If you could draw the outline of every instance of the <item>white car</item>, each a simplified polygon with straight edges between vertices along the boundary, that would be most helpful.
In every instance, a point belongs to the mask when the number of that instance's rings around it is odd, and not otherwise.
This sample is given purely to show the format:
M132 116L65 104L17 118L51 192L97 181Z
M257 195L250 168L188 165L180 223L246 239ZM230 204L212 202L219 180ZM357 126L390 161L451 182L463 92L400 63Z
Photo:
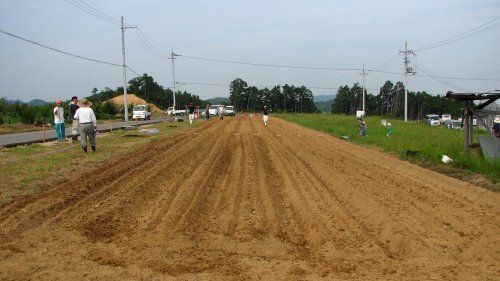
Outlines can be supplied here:
M218 108L222 105L211 105L209 108L209 114L213 116L218 115Z
M431 126L439 126L441 124L440 120L439 115L435 114L429 114L425 116L426 122Z
M151 118L151 113L147 105L137 105L133 107L132 118L132 119L136 120L139 119L146 120L150 120Z
M235 111L234 106L226 106L225 109L225 114L229 116L235 116Z

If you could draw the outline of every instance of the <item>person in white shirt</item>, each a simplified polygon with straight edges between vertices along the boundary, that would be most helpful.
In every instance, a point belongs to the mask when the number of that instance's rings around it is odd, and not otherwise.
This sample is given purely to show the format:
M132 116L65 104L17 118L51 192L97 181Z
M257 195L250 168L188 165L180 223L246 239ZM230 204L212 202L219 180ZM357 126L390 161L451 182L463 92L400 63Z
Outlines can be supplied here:
M218 111L219 119L222 120L224 119L225 109L224 111L224 107L225 106L221 105L218 107Z
M64 112L64 108L60 106L62 102L59 98L58 100L56 100L55 106L53 110L54 117L55 129L57 140L62 143L65 139L65 127Z
M95 132L97 124L96 123L96 117L94 111L89 107L93 104L85 98L82 98L78 103L79 108L75 111L74 119L78 120L82 146L83 151L87 154L87 136L89 139L90 143L93 153L96 149L95 136Z

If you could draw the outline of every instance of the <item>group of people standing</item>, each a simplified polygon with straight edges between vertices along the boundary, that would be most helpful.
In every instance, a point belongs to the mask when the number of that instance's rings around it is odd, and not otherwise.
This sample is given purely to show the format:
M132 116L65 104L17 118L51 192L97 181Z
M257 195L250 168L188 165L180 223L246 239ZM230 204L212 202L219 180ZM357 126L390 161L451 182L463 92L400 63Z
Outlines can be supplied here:
M188 109L189 113L189 120L190 124L194 123L195 116L194 114L196 109L199 109L199 106L196 106L192 104L194 103L190 103L185 107ZM263 106L263 107L262 111L264 124L267 126L269 123L269 114L270 110L267 106ZM219 120L224 120L225 113L225 109L223 105L220 105L217 109L217 114L219 118ZM205 110L205 117L206 119L210 119L210 107L207 103Z
M69 120L71 124L71 134L73 143L78 142L78 135L80 135L81 139L82 150L86 153L88 152L87 141L88 137L93 153L96 149L95 135L97 128L97 122L95 114L91 107L92 103L88 99L84 98L79 101L77 97L73 96L69 105L68 104L69 112ZM53 111L56 136L58 141L62 142L66 139L65 132L65 126L64 107L61 107L62 101L57 99Z

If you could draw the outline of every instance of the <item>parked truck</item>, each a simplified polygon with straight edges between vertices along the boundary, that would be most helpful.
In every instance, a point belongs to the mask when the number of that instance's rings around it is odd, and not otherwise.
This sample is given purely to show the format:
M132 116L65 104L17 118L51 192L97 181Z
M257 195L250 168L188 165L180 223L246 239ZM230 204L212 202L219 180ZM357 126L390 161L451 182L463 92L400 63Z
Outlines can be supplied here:
M151 113L147 105L137 105L133 107L132 118L132 119L137 120L141 119L142 120L150 120L151 118Z

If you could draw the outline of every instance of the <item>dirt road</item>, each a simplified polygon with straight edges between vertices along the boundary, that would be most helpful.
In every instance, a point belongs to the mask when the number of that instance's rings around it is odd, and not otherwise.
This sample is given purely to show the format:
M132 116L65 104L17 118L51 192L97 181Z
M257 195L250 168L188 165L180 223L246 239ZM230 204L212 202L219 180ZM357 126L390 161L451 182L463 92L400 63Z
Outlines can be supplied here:
M247 279L280 280L498 280L500 272L500 195L399 160L391 156L346 142L275 118L266 128L259 117L237 118L221 121L215 120L185 132L180 132L162 141L149 144L127 157L90 168L87 173L70 182L0 209L0 278L12 279L111 280L241 280Z

